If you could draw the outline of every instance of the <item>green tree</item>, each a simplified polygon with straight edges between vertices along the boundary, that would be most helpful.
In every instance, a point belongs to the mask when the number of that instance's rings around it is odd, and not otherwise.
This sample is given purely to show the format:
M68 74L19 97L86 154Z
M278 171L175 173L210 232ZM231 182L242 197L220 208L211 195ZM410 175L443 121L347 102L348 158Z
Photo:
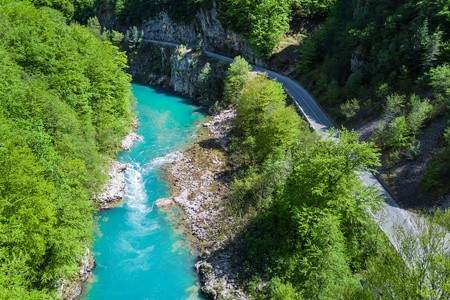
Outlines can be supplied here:
M430 215L421 215L416 221L416 230L407 232L403 227L396 228L397 250L390 246L383 249L380 254L369 259L366 269L362 274L365 284L364 292L366 299L377 299L377 295L382 295L382 299L448 299L450 295L450 275L449 271L450 263L448 249L448 232L450 216L449 212L437 211ZM348 295L347 299L354 299L354 295Z
M246 60L238 56L232 64L230 64L224 84L224 101L226 105L233 104L237 103L243 89L247 83L250 78L251 67Z
M344 115L347 120L350 120L354 118L359 111L360 109L360 107L358 99L354 98L354 99L349 100L340 106L342 114Z
M431 69L430 72L431 83L430 81L431 86L435 88L437 92L445 92L450 95L450 66L446 63Z
M408 128L408 130L413 136L417 134L422 126L425 120L429 116L430 112L431 114L432 106L427 98L423 102L417 95L413 94L410 98L408 105L409 112L406 117L406 121Z
M117 143L129 129L132 115L130 83L130 76L124 73L126 57L108 42L102 42L87 28L74 23L68 25L60 12L47 7L37 8L27 1L5 0L0 6L0 28L2 32L0 43L0 171L0 250L0 299L42 299L55 298L58 279L71 276L79 271L79 261L92 241L94 204L88 200L99 191L106 178L102 171L107 168L105 162L109 156L117 152Z
M261 0L261 1L250 14L251 26L251 32L249 35L249 42L252 47L253 45L254 52L257 57L262 57L268 59L272 56L272 53L278 45L284 33L289 31L290 12L289 9L289 1L284 0L280 1L272 0Z
M268 79L267 76L259 74L251 80L248 84L238 102L238 107L236 123L239 126L246 136L252 136L256 134L258 130L258 125L260 122L267 107L272 104L280 106L284 104L286 99L286 95L280 83Z

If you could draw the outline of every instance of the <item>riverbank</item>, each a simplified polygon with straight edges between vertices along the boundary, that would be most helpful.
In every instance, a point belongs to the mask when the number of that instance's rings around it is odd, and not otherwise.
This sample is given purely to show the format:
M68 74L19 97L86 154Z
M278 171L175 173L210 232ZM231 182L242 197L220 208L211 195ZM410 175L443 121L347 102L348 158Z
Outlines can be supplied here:
M90 200L98 206L99 210L103 210L115 207L123 201L125 194L125 189L126 185L124 171L126 170L127 166L116 159L110 159L109 171L106 174L109 178L105 184L100 194ZM97 265L95 258L91 250L86 246L86 253L81 259L79 272L75 274L69 279L62 279L57 283L60 287L59 297L63 299L70 300L77 299L82 293L83 285L91 276L92 272ZM135 123L131 131L122 140L120 148L121 152L130 150L136 140L143 138L135 133L139 123L136 117Z
M202 279L202 291L205 296L214 299L224 298L243 299L248 299L240 287L237 278L239 267L233 265L232 260L237 254L235 237L237 233L236 221L226 205L229 187L232 180L233 169L228 162L229 160L227 149L230 132L233 128L236 115L236 109L227 109L220 112L211 118L209 122L203 124L197 142L189 149L179 153L177 157L172 163L165 166L166 177L171 186L172 193L171 197L158 200L156 204L163 210L170 210L175 205L181 207L184 213L180 225L186 228L186 237L191 240L194 247L201 252L201 260L196 263L195 267Z
M116 159L111 159L109 165L109 170L106 174L109 178L104 187L101 193L91 200L98 204L99 210L103 210L115 207L115 206L119 205L124 198L125 194L125 190L126 184L124 172L127 167L125 164L121 163ZM125 151L129 151L133 145L135 141L143 138L135 133L138 126L138 122L136 119L136 124L133 129L123 140L120 147L121 152Z

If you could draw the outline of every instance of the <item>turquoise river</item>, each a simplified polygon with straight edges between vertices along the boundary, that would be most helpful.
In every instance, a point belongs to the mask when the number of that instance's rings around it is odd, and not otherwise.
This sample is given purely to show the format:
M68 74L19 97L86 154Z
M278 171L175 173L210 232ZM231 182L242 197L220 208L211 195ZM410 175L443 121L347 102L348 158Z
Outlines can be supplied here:
M83 300L148 299L168 300L187 299L203 299L199 294L198 277L193 268L196 257L191 252L174 225L176 222L165 213L160 211L154 204L156 200L171 195L168 185L165 181L160 167L174 159L176 151L188 146L196 132L198 123L206 116L187 99L164 90L133 84L133 93L137 100L136 110L140 121L138 133L143 139L135 143L132 149L119 155L119 160L128 165L125 174L127 184L125 200L120 206L98 213L100 232L93 249L98 265L93 272L93 277L84 287Z

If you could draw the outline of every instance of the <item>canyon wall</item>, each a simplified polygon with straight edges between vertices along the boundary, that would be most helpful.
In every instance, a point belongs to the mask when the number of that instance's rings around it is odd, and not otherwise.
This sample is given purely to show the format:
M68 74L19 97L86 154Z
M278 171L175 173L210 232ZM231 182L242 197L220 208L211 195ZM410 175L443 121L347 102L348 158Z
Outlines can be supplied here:
M178 22L172 19L167 12L162 11L152 16L149 16L137 26L140 38L149 39L187 45L192 44L198 36L201 36L205 50L230 57L234 57L239 55L243 57L250 63L264 67L268 66L267 62L262 59L255 58L250 47L246 42L243 36L233 31L226 28L220 23L215 1L210 9L201 9L192 17L192 21L188 24ZM104 4L97 14L102 27L109 29L115 29L124 32L128 29L118 25L109 11L107 4Z

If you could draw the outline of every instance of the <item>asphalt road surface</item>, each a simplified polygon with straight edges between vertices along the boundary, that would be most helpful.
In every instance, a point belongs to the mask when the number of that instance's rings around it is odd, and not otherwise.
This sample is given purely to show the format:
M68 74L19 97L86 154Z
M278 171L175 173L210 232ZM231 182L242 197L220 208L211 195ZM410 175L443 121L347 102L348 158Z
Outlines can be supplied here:
M372 173L367 171L362 171L360 177L366 185L375 187L385 199L382 209L375 214L371 213L377 223L386 234L393 245L398 251L398 242L395 235L395 227L400 226L404 228L406 232L414 233L418 231L415 219L414 214L399 207L393 198L389 193ZM282 84L287 93L297 104L312 128L317 132L324 133L328 130L334 127L333 123L320 107L310 94L297 82L287 77L266 69L251 65L254 72L266 73L269 78L276 80ZM206 51L204 51L208 56L231 63L234 59ZM143 41L162 45L178 47L178 44L153 40L143 39Z

